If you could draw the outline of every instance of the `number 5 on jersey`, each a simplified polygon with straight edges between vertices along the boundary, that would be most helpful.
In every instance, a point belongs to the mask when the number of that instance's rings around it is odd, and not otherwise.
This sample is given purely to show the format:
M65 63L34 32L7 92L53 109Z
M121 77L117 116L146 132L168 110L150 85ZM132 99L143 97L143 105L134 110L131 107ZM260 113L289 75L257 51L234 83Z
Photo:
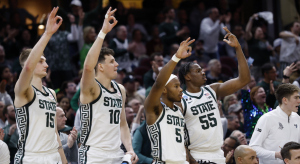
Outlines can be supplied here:
M217 121L215 117L213 117L214 115L214 113L209 113L211 114L204 115L199 117L199 119L202 124L201 126L203 130L209 129L209 127L215 127L217 125ZM207 116L207 120L206 118Z

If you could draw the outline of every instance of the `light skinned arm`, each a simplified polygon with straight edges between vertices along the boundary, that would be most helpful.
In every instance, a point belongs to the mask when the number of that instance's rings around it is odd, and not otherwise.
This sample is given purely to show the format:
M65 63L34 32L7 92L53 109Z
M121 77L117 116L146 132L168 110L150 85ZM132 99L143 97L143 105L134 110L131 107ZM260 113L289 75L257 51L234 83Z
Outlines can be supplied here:
M162 69L159 73L155 82L153 85L151 90L145 101L144 105L146 113L146 120L148 125L152 125L156 121L162 110L162 107L160 101L161 94L162 94L165 87L165 85L177 64L177 62L170 60ZM183 59L191 55L192 48L189 45L195 41L194 39L192 40L191 41L189 37L188 39L182 42L181 43L179 48L176 53L176 57L182 59Z
M216 20L216 21L213 26L210 26L208 22L206 22L210 19L204 19L204 21L202 21L201 26L201 30L202 30L207 34L209 35L213 33L220 28L220 20ZM200 32L201 34L201 31Z
M248 22L246 26L246 31L245 38L246 40L250 40L251 39L253 35L251 31L252 29L253 23L253 19L258 17L257 13L256 15L255 13L254 15L250 17Z
M287 31L283 31L279 33L279 37L282 38L294 38L299 39L297 38L299 37L291 32Z
M85 103L83 97L81 96L86 95L90 95L90 92L95 92L95 88L100 88L96 86L98 85L94 79L95 75L94 67L97 65L98 60L102 46L104 40L103 38L97 37L97 38L90 49L87 55L84 63L83 72L80 84L81 91L81 95L80 98L83 102L81 103ZM111 11L111 7L110 7L107 12L108 17L106 18L105 19L101 31L106 34L111 31L111 30L117 23L118 22L114 16L112 16L116 10ZM110 20L114 20L112 24L109 23Z
M286 75L284 76L290 77L293 72L297 71L297 66L294 62L292 63L283 70L283 75ZM282 83L289 83L289 78L283 78L282 81Z
M122 109L120 121L121 139L121 140L125 147L127 151L127 154L131 154L132 155L131 160L133 164L137 163L138 159L138 158L133 149L131 139L130 131L127 123L125 111L125 107L126 93L124 86L120 84L118 84L119 87L122 93Z
M228 36L228 40L224 39L223 41L225 42L232 47L234 47L236 50L237 57L238 63L239 76L238 77L227 81L223 83L215 83L210 85L211 88L215 91L217 96L219 97L219 96L223 97L227 95L231 94L242 88L249 83L251 79L250 75L250 71L246 60L243 53L242 49L235 35L233 35L225 26L224 29L227 33L224 38L227 38Z
M18 107L23 105L27 103L27 102L20 102L20 97L21 98L26 98L29 102L33 97L34 92L31 86L30 85L35 67L40 60L44 50L51 37L58 29L62 23L62 18L59 16L55 16L58 10L58 7L55 7L51 12L48 19L45 32L35 46L34 46L29 55L20 74L18 81L17 81L14 89L16 97L17 102L21 103L14 104ZM55 23L58 21L59 19L59 23Z

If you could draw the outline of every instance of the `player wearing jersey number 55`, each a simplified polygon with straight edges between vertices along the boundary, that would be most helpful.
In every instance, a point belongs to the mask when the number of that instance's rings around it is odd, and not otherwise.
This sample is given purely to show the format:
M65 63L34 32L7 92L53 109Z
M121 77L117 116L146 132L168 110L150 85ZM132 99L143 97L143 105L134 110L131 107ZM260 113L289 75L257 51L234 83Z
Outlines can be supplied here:
M55 7L51 12L48 18L45 32L35 46L31 49L24 50L21 54L19 60L22 67L23 68L14 89L15 95L15 99L14 104L16 112L16 121L20 134L18 144L18 150L15 156L15 164L40 164L67 163L63 150L61 146L61 142L57 131L56 110L56 95L54 91L47 88L42 85L42 78L47 75L47 66L46 59L43 55L43 52L52 35L56 32L62 23L62 18L59 16L55 16L59 7Z
M189 45L195 41L189 38L181 43L180 46L176 53L170 61L163 67L158 76L148 96L145 101L144 106L146 114L147 129L151 143L152 150L153 164L158 164L171 163L182 164L189 163L186 157L186 150L184 144L184 129L185 123L183 115L180 108L173 103L176 102L180 102L182 95L182 91L179 80L175 75L171 74L175 67L178 61L187 57L191 55L191 48Z
M111 11L110 7L106 14L102 29L89 51L85 60L83 69L83 73L80 85L81 90L80 93L80 103L81 133L80 141L82 144L79 150L79 163L90 163L117 164L122 162L122 157L124 156L124 152L120 148L121 140L127 150L127 154L131 154L131 161L135 164L138 160L138 158L134 152L132 147L131 138L125 115L125 105L126 93L124 87L120 84L111 81L117 77L118 64L115 60L113 50L106 48L102 48L105 35L117 24L117 21L113 15L117 9ZM111 25L110 21L114 22Z
M223 83L213 83L213 84L204 86L206 80L205 73L199 65L194 63L188 63L181 66L179 70L180 83L186 84L186 89L183 93L183 98L181 102L186 123L186 138L185 136L186 145L190 151L191 154L198 163L212 163L225 164L224 152L220 149L223 143L223 132L222 125L217 103L217 98L226 96L235 92L243 87L250 82L250 72L241 47L236 37L225 27L223 28L227 33L224 40L227 44L236 49L238 63L239 73L238 77L227 81Z

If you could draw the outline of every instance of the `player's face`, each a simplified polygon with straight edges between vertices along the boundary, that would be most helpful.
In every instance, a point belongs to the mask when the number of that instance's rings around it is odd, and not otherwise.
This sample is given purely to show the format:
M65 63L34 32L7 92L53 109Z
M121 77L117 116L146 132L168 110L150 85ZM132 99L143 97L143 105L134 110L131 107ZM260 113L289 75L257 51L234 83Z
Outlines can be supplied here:
M182 88L180 86L180 82L178 78L177 77L173 79L167 84L166 89L167 87L167 98L173 102L180 102L182 97Z
M107 76L108 77L112 78L110 79L115 79L117 76L117 70L119 65L115 60L115 58L111 55L107 55L105 56L105 60L104 64L102 64L104 72Z
M59 130L63 129L66 123L67 119L65 116L65 114L63 110L61 109L57 109L56 118L57 116L57 129Z
M291 155L291 159L284 159L285 163L288 164L300 164L300 149L293 149L289 151Z
M40 59L40 60L36 66L36 67L34 71L35 74L41 77L45 77L47 75L47 71L48 65L46 62L46 59L43 55Z
M294 92L290 97L291 98L287 99L288 102L287 103L288 109L292 111L293 112L298 112L298 107L300 104L299 94L298 92Z
M198 64L195 63L191 65L190 71L189 73L191 77L190 81L191 81L193 85L197 86L201 86L204 85L207 79L206 78L205 72L203 70Z
M246 154L242 159L242 163L245 164L258 164L256 153L255 151L251 149L247 149L247 152L244 154Z

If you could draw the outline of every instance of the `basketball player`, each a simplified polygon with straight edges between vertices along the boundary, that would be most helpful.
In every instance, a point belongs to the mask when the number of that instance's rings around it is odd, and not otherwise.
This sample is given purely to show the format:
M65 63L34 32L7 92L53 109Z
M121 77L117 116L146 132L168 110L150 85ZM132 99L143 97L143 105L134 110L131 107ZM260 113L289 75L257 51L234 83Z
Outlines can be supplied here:
M212 163L225 164L224 152L220 149L223 143L223 132L222 125L217 103L217 98L226 96L235 92L243 87L250 82L250 72L245 58L240 45L236 37L225 27L224 28L228 34L223 38L228 38L229 40L223 39L227 44L236 49L238 64L239 62L239 77L230 80L223 83L216 83L204 86L206 80L205 73L199 65L195 63L187 63L181 66L179 70L179 76L181 83L186 85L186 89L183 93L183 97L181 102L186 123L185 136L186 145L190 151L191 154L198 163Z
M176 102L180 102L182 95L182 91L179 80L175 75L171 74L175 67L178 61L187 57L191 55L191 47L188 46L196 40L187 39L180 44L179 49L169 62L163 67L158 76L148 96L145 101L146 119L147 125L147 129L151 143L152 150L152 154L155 164L171 163L182 164L188 163L186 160L186 150L184 144L184 127L185 123L183 115L180 108L173 103Z
M25 163L32 164L38 164L43 163L47 164L60 163L67 163L61 144L57 130L56 112L56 95L54 91L42 85L42 78L47 75L47 66L46 59L43 55L44 49L51 37L58 29L62 23L62 18L59 16L55 16L59 7L55 7L51 12L48 18L45 32L35 46L31 49L24 50L21 54L19 60L22 67L23 68L14 89L15 93L15 100L14 104L16 112L16 120L18 129L20 133L18 144L18 150L15 156L15 164Z
M110 7L106 14L102 29L99 34L88 53L84 63L82 79L80 84L81 89L80 98L81 136L80 141L82 144L79 150L79 163L93 163L114 164L121 163L124 153L120 148L121 140L127 150L127 154L132 154L131 162L135 163L139 160L132 148L130 132L126 121L125 112L125 103L126 93L123 86L111 80L117 78L117 70L118 64L113 56L115 51L107 48L101 48L106 34L117 24L117 20L112 15L116 10L111 11ZM112 25L109 21L113 21Z

